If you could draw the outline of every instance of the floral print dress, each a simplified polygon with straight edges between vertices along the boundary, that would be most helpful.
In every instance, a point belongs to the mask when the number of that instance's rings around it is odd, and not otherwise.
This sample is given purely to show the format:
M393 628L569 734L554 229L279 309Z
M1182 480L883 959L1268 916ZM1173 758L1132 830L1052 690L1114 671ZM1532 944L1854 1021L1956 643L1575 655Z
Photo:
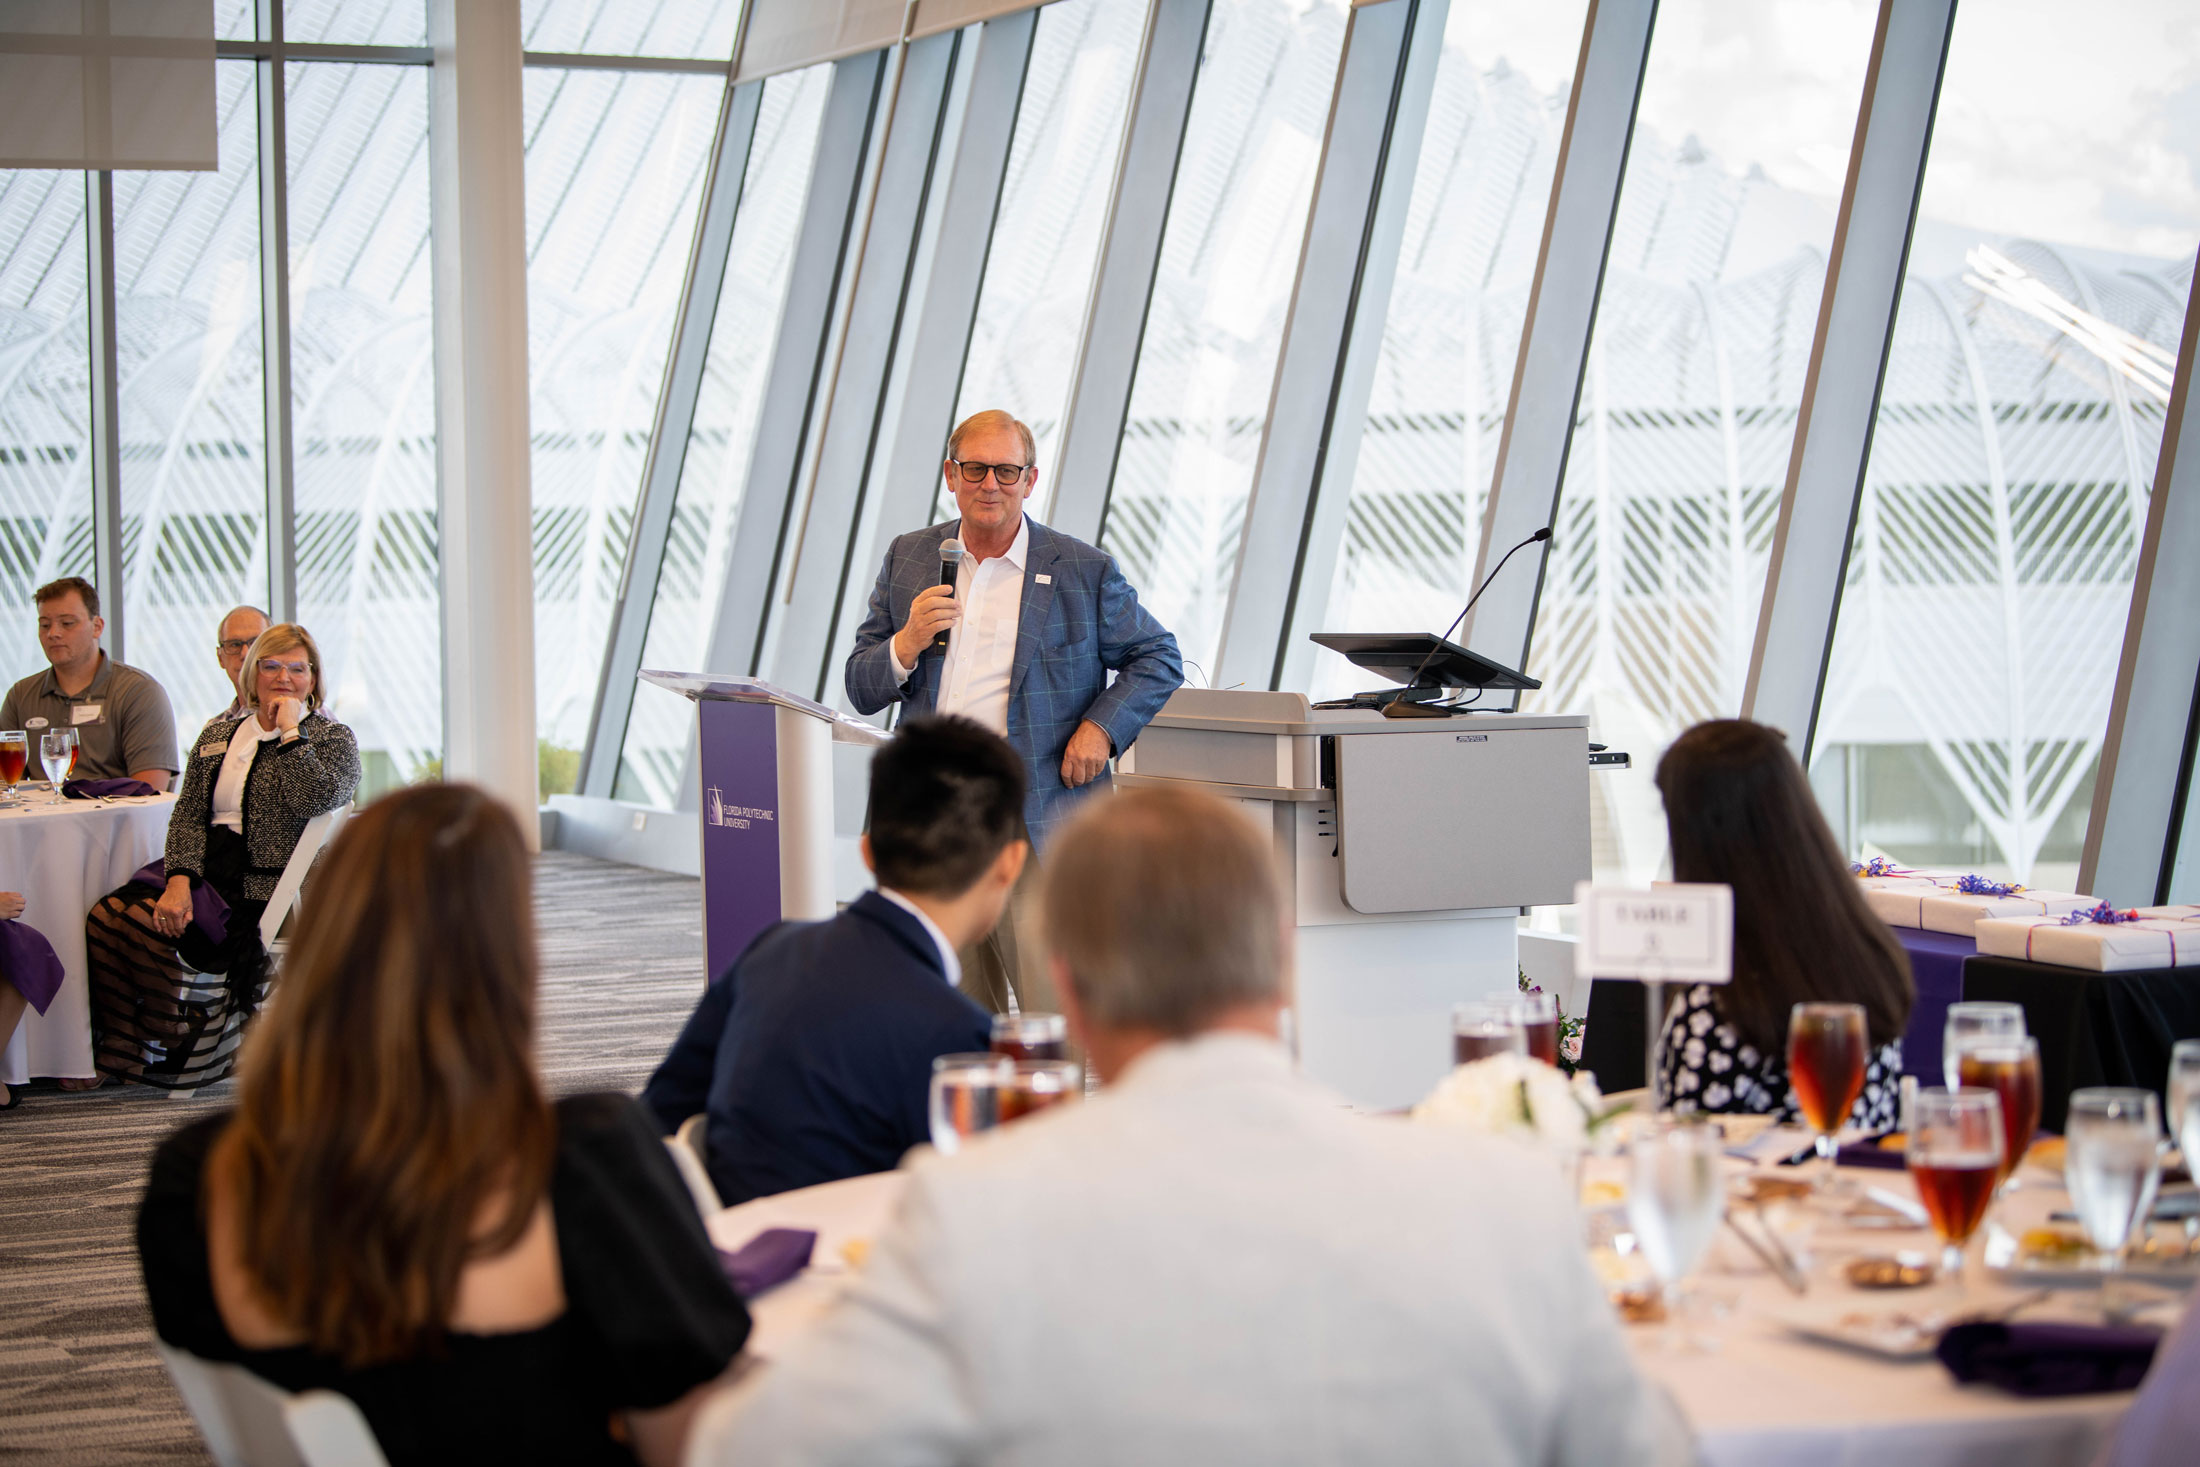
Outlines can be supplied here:
M1711 1113L1774 1113L1783 1121L1799 1120L1784 1053L1762 1054L1721 1017L1710 985L1693 985L1670 1010L1662 1038L1659 1065L1660 1092L1673 1108ZM1864 1088L1850 1114L1848 1123L1873 1134L1890 1130L1898 1123L1902 1041L1897 1039L1875 1049L1868 1059Z

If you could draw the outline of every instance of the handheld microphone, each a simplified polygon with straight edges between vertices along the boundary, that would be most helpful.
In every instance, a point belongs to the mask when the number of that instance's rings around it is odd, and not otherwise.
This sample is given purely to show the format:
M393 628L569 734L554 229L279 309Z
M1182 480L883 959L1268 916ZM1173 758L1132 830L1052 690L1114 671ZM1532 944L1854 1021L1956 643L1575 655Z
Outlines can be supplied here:
M1461 623L1513 554L1531 544L1550 540L1553 530L1547 525L1537 529L1528 537L1509 549L1478 586L1462 610L1441 636L1439 641L1448 641L1452 633ZM1431 648L1408 681L1408 687L1417 684L1439 648Z
M948 538L940 545L941 565L941 585L947 587L952 593L957 584L959 567L965 553L964 546L958 538ZM933 646L944 652L949 645L950 630L942 630L935 639Z

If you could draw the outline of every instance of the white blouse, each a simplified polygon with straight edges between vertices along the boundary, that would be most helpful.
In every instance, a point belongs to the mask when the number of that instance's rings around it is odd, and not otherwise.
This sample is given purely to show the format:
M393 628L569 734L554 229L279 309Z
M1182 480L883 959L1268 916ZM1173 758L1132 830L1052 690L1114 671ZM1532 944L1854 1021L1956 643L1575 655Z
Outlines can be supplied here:
M232 736L213 790L211 823L242 834L242 803L247 777L255 757L257 744L278 739L282 729L262 730L256 714L248 714Z

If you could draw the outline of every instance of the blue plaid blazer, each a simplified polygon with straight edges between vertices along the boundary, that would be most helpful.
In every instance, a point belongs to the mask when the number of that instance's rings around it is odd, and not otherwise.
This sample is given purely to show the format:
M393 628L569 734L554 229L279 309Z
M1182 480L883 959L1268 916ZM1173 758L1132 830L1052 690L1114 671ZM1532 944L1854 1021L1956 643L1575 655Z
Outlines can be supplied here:
M1175 638L1144 609L1111 555L1031 520L1017 644L1011 675L1007 737L1024 761L1028 783L1025 818L1035 846L1041 846L1080 798L1107 785L1108 773L1078 790L1063 786L1060 767L1070 736L1088 718L1106 732L1116 753L1126 749L1182 682L1182 662ZM887 643L907 619L915 595L940 581L939 545L958 530L959 522L947 522L901 535L891 543L845 669L845 686L853 707L868 715L900 700L914 713L934 710L945 653L930 647L921 654L906 684L895 686Z

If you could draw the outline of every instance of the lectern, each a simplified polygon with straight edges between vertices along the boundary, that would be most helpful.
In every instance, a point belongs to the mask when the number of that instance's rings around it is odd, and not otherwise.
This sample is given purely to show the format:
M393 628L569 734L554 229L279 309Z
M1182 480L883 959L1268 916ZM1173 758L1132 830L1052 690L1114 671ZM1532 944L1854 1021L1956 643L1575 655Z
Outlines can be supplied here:
M883 744L885 732L811 699L754 678L644 670L642 680L690 698L698 707L698 765L701 777L700 830L705 976L713 978L730 965L759 933L777 921L827 918L835 911L832 856L834 814L831 747L834 743Z
M1584 715L1467 714L1441 719L1396 721L1368 708L1317 709L1299 692L1181 689L1118 762L1117 786L1185 784L1231 799L1271 840L1287 881L1298 938L1294 1030L1304 1071L1371 1109L1399 1108L1418 1099L1451 1067L1449 1010L1456 1002L1515 989L1518 917L1525 906L1572 903L1575 883L1591 876L1588 721Z

